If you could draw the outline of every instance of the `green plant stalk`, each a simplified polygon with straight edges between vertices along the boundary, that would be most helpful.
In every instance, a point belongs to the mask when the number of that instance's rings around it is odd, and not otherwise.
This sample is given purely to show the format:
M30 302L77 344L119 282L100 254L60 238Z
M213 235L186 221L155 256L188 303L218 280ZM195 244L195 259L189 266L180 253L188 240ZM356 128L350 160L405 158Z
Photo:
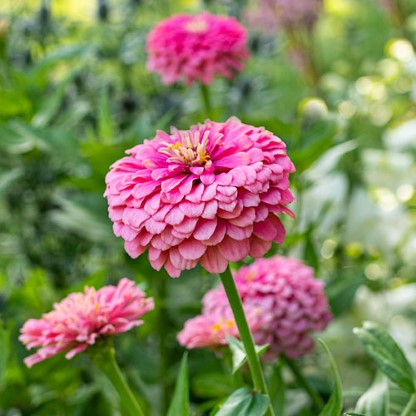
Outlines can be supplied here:
M212 120L215 118L213 112L213 110L210 98L210 94L208 86L204 84L200 83L200 87L201 95L204 107L205 113L207 117L208 118Z
M252 335L247 322L242 303L229 266L228 266L225 272L220 274L220 277L222 282L230 305L234 316L241 340L242 341L247 355L247 359L255 390L268 396L269 398L269 409L267 415L274 416L274 413L259 358L256 352Z
M401 416L410 416L416 404L416 393L413 393L410 398L405 408L401 414Z
M314 410L318 412L323 408L324 404L323 400L311 385L304 375L295 361L288 358L282 355L281 358L284 363L289 367L294 376L296 380L309 396L313 404Z
M127 410L130 416L146 416L129 387L115 359L115 352L111 338L109 338L92 348L91 347L90 356L95 365L102 371L113 385L119 395L123 409Z

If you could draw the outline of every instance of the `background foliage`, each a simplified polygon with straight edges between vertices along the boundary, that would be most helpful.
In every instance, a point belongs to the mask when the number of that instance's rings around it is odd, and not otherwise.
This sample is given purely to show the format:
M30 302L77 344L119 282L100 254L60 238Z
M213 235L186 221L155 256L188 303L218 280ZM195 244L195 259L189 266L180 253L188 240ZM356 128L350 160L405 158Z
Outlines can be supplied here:
M121 240L114 237L103 197L105 176L111 163L123 156L123 151L173 124L182 129L206 119L198 87L163 86L157 77L146 72L145 36L153 25L161 19L176 12L206 10L245 17L244 1L180 1L102 0L95 2L34 1L4 2L0 5L0 328L0 415L119 415L115 393L102 375L94 371L85 355L68 362L59 356L27 370L21 360L28 354L16 338L24 320L39 316L65 295L89 285L100 287L128 275L155 297L157 309L148 316L145 325L116 339L118 359L132 386L146 398L149 414L166 415L183 353L175 339L185 320L199 312L201 295L217 281L199 267L174 280L150 268L145 255L133 262L124 252ZM303 258L327 284L326 289L335 319L323 336L332 352L342 380L344 409L352 411L359 397L368 389L375 375L377 357L370 361L360 341L370 331L362 329L357 339L351 329L369 319L381 323L403 348L412 368L416 365L415 297L416 241L415 151L416 147L416 0L396 1L403 7L392 12L374 0L328 0L311 37L301 35L296 39L283 32L265 33L250 26L251 59L246 69L233 81L218 80L210 87L217 121L235 115L249 124L265 126L283 139L298 170L291 180L298 200L293 206L298 218L286 221L288 236L285 245L274 247L273 252ZM188 358L191 408L195 415L204 415L235 390L236 382L228 368L211 351L192 350ZM280 361L267 369L277 410L286 399L285 415L313 415L311 402ZM332 377L327 356L318 346L317 352L299 362L309 381L326 400L332 392ZM377 400L390 390L390 415L398 414L413 390L403 389L379 376L357 409L371 413L371 393ZM297 66L292 52L300 50L313 56L313 70Z

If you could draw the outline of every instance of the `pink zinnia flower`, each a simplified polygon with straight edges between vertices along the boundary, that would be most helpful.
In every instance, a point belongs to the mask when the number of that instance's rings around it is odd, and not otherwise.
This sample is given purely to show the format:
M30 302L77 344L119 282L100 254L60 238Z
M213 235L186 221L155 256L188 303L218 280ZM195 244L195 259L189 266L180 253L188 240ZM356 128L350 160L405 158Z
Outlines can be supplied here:
M270 344L270 347L264 356L265 360L272 360L282 353L291 358L302 356L312 351L314 343L311 337L311 332L323 330L332 319L323 289L323 281L314 279L313 269L305 265L299 260L278 256L267 259L260 259L234 273L234 278L245 309L250 310L256 310L261 317L261 324L254 327L249 323L256 345ZM198 322L213 316L223 316L230 313L230 309L224 289L220 287L209 291L204 297L202 315L187 322L184 329L178 337L180 343L188 348L194 348L203 344L199 341L195 346L191 336L197 330L196 326Z
M41 347L37 352L24 360L26 366L31 367L35 364L60 353L66 352L65 358L69 359L86 349L89 345L93 345L98 338L128 331L144 322L138 319L154 308L153 298L145 298L145 293L135 286L134 282L126 278L122 278L117 286L106 286L98 290L86 286L85 293L73 293L58 303L54 304L54 309L50 312L43 315L41 319L29 319L22 328L19 340L25 344L28 349Z
M263 128L259 128L244 124L234 117L223 123L207 121L203 124L193 126L187 131L172 129L171 135L159 130L156 137L129 150L130 155L114 163L106 178L107 188L105 194L109 204L109 215L114 224L114 233L125 240L125 249L131 257L136 258L147 249L151 265L157 270L164 267L171 277L178 277L182 270L194 268L198 262L210 273L223 273L230 261L239 261L247 256L260 257L269 250L273 241L283 243L286 231L276 214L293 213L285 206L294 200L289 188L289 173L294 171L294 167L286 153L286 147L282 140Z
M220 76L231 79L235 74L243 69L245 61L249 58L246 30L233 17L217 16L204 12L196 16L180 14L166 19L155 26L148 36L147 43L148 60L147 67L149 71L161 74L164 84L171 84L178 81L182 81L189 85L196 81L206 84L210 84L215 76Z
M178 335L178 340L181 345L187 346L187 348L216 347L223 345L227 345L227 335L237 338L239 334L232 312L230 308L224 308L224 310L217 310L210 314L203 314L189 320L185 323L185 327ZM262 325L263 321L261 314L261 309L256 307L249 307L244 309L247 320L251 329L257 329Z

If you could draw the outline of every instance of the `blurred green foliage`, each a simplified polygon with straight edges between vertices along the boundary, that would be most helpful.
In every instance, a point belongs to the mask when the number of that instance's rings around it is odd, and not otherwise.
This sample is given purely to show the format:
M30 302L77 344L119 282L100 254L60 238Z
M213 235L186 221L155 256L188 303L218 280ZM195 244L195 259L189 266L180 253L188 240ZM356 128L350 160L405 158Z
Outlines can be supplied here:
M67 8L52 2L16 2L0 6L0 320L0 416L37 415L119 415L117 395L84 355L67 362L63 357L52 358L28 371L21 362L28 353L16 338L25 319L38 317L69 292L82 290L85 285L100 287L128 275L156 298L156 307L142 327L116 338L118 359L131 385L147 400L153 415L167 414L178 372L185 384L184 370L178 371L183 350L175 340L186 319L200 312L200 297L218 281L198 267L175 280L150 268L145 255L133 262L124 252L121 240L114 237L103 197L105 176L111 164L129 148L155 135L156 129L185 128L206 118L198 87L166 86L146 70L145 37L152 25L170 13L208 9L213 12L244 16L244 1L222 1L116 0L97 2L82 19L73 11L82 1L68 2ZM403 7L389 12L374 0L328 0L312 35L294 40L285 33L265 33L249 28L252 57L246 69L233 81L218 80L209 88L215 113L221 121L233 115L252 125L262 125L284 139L298 171L291 178L296 197L296 220L286 219L287 237L284 246L274 246L272 252L299 257L315 268L318 278L324 278L335 321L323 336L332 351L343 380L344 410L353 410L357 400L370 384L376 369L352 335L352 328L368 318L385 324L402 345L413 367L416 363L415 307L416 229L415 155L416 143L416 0L398 1ZM248 406L263 406L263 396L253 397L244 390L235 391L240 382L232 374L232 366L218 360L211 351L193 350L189 355L191 414L206 415L227 397L240 393ZM312 415L312 404L280 362L266 369L273 388L273 404L287 415ZM319 352L299 361L309 381L325 400L331 396L331 372L324 354ZM296 47L314 57L314 73L297 66L290 52ZM408 399L408 394L393 387L390 392L391 411L398 415Z

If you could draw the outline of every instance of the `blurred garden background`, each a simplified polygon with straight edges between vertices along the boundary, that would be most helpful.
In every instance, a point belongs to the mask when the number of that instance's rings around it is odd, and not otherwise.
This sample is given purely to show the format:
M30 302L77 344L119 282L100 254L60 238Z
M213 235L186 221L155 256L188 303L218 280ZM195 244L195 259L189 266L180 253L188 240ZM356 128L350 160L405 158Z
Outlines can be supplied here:
M152 269L145 254L134 261L125 253L122 240L114 236L108 215L104 179L112 163L124 155L125 150L173 126L184 129L208 118L198 84L164 86L158 76L146 70L146 36L157 22L176 13L197 13L205 9L215 14L236 16L248 30L250 54L246 67L234 80L216 79L210 86L212 119L223 121L233 115L254 126L263 126L284 140L297 172L291 175L291 188L298 200L290 206L297 218L284 218L287 234L284 245L274 245L271 252L298 258L314 268L316 276L323 280L334 319L320 337L324 339L335 359L342 382L344 411L352 411L375 377L376 367L352 330L366 321L379 322L393 337L416 369L416 0L325 0L317 18L286 22L273 17L256 2L240 0L69 0L0 0L0 416L117 415L121 412L115 392L102 374L91 366L88 356L82 354L70 361L59 355L28 370L22 362L28 353L17 338L25 319L38 318L64 296L87 286L114 284L126 275L155 298L156 306L141 327L115 338L118 361L134 391L141 392L148 415L165 415L171 402L183 349L175 339L185 320L201 312L201 296L219 280L198 266L175 279ZM196 349L189 352L189 381L192 415L204 415L235 390L235 379L225 364L210 350ZM281 361L266 367L276 408L285 403L284 416L316 415L306 393ZM334 385L327 357L319 345L313 353L297 361L306 378L326 401ZM390 415L400 414L410 395L390 382Z

